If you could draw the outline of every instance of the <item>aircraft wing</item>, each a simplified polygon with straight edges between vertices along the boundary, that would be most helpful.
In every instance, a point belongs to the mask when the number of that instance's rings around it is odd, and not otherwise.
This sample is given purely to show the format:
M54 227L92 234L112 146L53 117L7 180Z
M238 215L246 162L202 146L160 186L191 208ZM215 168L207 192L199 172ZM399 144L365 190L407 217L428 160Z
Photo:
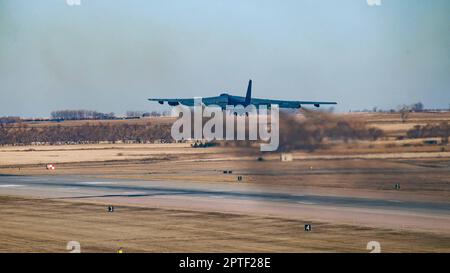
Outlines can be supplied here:
M330 102L312 101L292 101L280 100L264 99L252 98L251 100L251 104L258 106L264 105L269 106L272 104L277 104L281 108L299 108L303 105L315 105L313 106L318 107L321 105L334 105L338 103L334 102Z
M181 104L187 106L194 106L194 100L193 98L183 99L174 99L156 98L150 98L147 100L152 101L158 101L158 103L163 104L166 102L171 106L175 106Z
M175 99L155 98L150 98L149 101L157 101L161 104L163 104L166 102L171 106L175 106L181 104L187 106L195 106L196 98ZM224 107L227 105L228 99L227 97L221 96L218 96L214 97L198 97L197 99L201 99L203 104L208 105L218 105Z

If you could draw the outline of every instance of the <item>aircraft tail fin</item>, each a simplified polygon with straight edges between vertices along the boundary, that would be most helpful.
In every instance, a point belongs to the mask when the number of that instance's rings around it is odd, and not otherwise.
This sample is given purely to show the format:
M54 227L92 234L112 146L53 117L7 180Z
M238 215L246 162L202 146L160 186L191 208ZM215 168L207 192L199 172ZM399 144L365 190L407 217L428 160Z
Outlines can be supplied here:
M252 80L250 79L249 81L247 90L245 100L245 104L248 105L251 103L251 96L252 84Z

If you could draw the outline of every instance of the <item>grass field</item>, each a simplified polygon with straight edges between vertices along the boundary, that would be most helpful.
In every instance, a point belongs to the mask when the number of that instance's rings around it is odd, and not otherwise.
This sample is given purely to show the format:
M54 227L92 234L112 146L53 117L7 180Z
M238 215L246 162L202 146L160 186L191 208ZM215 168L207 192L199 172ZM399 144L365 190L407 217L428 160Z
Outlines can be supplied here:
M116 207L115 213L107 213L106 205L87 203L67 202L37 199L27 199L2 196L0 200L0 252L68 252L65 247L69 241L78 241L81 245L81 252L114 252L121 246L125 252L183 252L187 250L194 252L370 252L366 248L368 242L375 240L380 242L382 252L447 252L450 248L450 236L432 233L414 232L313 222L313 232L304 232L304 225L308 220L297 220L269 217L176 210L130 207Z

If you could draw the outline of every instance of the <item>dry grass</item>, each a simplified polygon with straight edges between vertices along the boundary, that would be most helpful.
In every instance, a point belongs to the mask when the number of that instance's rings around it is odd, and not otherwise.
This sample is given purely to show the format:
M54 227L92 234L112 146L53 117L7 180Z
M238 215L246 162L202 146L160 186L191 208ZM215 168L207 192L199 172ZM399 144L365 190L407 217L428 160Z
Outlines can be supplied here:
M199 154L212 152L211 150L199 149L191 149L188 144L95 144L91 145L80 145L40 146L6 146L0 148L0 166L23 165L23 166L30 165L53 163L86 162L125 160L142 159L155 159L155 160L168 158L169 156L183 154Z
M366 243L373 240L380 241L382 252L447 252L450 248L450 237L431 233L421 233L322 223L313 223L313 231L308 233L303 231L303 226L307 221L269 217L188 211L130 207L116 207L115 213L107 213L105 205L85 203L6 197L0 197L0 252L67 252L66 245L68 241L80 241L82 252L115 252L120 246L127 252L367 252Z

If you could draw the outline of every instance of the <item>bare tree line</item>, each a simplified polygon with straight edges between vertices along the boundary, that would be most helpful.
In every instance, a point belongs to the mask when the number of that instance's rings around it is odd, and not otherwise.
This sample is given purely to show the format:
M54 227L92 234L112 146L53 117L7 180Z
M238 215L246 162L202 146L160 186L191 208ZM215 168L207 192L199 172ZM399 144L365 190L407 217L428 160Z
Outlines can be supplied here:
M167 111L160 113L162 112L153 111L149 112L143 111L133 111L129 110L125 114L127 118L131 118L150 117L156 117L165 116L169 116L170 113L167 113Z
M170 124L155 124L151 123L143 124L89 124L88 123L78 126L61 126L31 127L26 124L21 124L14 126L9 126L6 124L0 124L0 145L19 145L42 144L93 144L101 142L107 142L114 143L119 141L123 142L148 143L157 141L168 142L172 142L170 131Z
M21 118L19 117L11 116L7 116L5 117L0 117L0 124L7 124L16 123L21 121Z
M95 111L87 110L59 110L55 111L51 111L51 119L74 120L95 119L114 119L115 117L114 113L104 113Z
M84 124L76 126L49 126L35 127L19 122L14 125L4 122L0 126L0 145L60 144L81 144L105 142L113 143L118 142L151 143L160 141L165 142L172 142L173 140L170 134L171 123L156 123L150 122L143 124L136 124L120 123L114 124L108 123ZM285 151L298 149L313 150L323 146L324 139L344 141L358 140L362 139L375 140L384 137L384 132L377 128L367 127L364 122L353 119L343 119L327 113L303 110L305 119L299 119L292 115L280 114L280 150ZM448 121L437 124L418 125L407 131L406 137L411 138L440 137L443 144L449 143L450 127ZM224 145L249 146L251 142L242 142L228 143Z
M448 122L442 122L438 124L417 125L413 128L409 130L408 129L407 136L409 138L417 138L436 137L440 137L443 144L448 144L449 142L450 130L450 126Z

